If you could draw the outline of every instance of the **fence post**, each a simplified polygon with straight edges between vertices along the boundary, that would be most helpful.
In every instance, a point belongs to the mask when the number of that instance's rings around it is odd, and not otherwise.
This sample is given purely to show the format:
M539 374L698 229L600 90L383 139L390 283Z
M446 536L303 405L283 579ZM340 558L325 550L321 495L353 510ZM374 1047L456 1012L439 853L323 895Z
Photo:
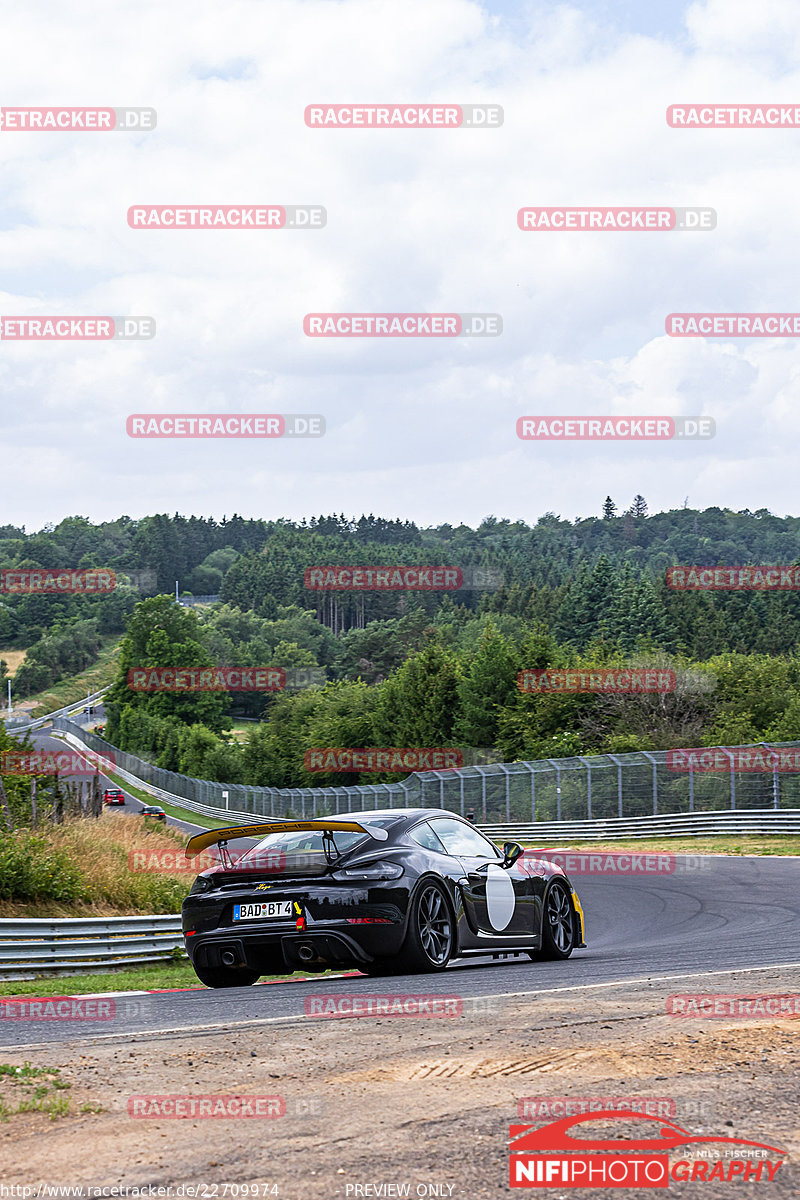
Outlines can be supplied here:
M463 773L460 777L460 813L463 818L465 813L464 790L464 778Z
M531 821L535 822L536 818L535 813L536 800L535 785L535 770L532 764L528 762L522 764L529 770L531 778Z
M587 819L592 819L592 786L591 765L586 757L580 757L580 761L585 765L587 776Z
M734 761L732 753L726 748L722 747L722 752L729 756L730 764L730 808L732 811L736 809L735 774Z
M765 743L760 743L773 755L773 806L776 810L780 808L780 794L777 768L778 756L777 752L775 751Z
M694 812L694 773L690 764L689 771L689 812Z
M657 764L655 759L651 753L643 751L641 752L652 764L652 770L653 774L652 785L653 811L654 816L658 814L658 801L657 778Z
M557 821L561 821L561 769L558 760L552 759L546 760L555 768L556 774L556 792L557 810L556 817Z
M506 821L510 821L510 776L509 769L503 764L498 764L504 772L505 780L506 817Z
M608 757L617 765L618 771L618 812L619 818L623 818L623 805L622 782L622 764L620 763L615 755L609 754Z

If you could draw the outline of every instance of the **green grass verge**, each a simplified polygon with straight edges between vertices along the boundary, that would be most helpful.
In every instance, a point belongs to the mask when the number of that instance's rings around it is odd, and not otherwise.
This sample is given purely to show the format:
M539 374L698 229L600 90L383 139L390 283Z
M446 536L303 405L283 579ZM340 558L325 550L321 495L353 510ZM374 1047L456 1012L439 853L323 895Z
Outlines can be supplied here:
M197 825L203 828L210 829L222 828L231 823L211 818L205 815L164 802L143 789L130 784L114 773L106 772L107 777L124 790L145 804L155 804L161 807L168 816Z
M775 836L725 835L715 836L629 839L617 841L586 841L576 840L563 843L563 849L653 852L734 855L800 855L800 835ZM559 842L553 844L545 837L537 841L526 840L520 843L524 846L557 849L561 848Z
M185 960L181 962L148 965L129 969L116 969L107 973L52 977L21 981L0 980L0 996L20 995L41 996L89 994L116 991L151 990L177 988L198 988L202 987L190 964ZM290 974L264 978L292 979Z
M127 969L123 968L97 974L65 975L57 977L49 976L32 980L0 980L0 995L30 995L37 996L81 994L112 991L145 990L201 986L190 964L186 960L179 962L168 962L148 965Z

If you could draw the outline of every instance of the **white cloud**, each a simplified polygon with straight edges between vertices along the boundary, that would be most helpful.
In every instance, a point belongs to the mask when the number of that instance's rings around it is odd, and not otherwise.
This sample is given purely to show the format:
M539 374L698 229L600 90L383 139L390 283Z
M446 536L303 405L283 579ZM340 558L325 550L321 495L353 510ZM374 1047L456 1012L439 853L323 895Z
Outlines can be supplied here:
M798 99L794 4L711 0L688 10L689 43L597 31L576 7L532 12L527 30L497 22L471 0L286 0L217 4L144 0L99 11L89 3L20 5L7 14L0 64L5 105L153 105L160 116L153 134L0 134L5 187L0 209L3 314L100 313L153 315L159 330L153 342L97 345L0 342L6 519L34 525L78 510L98 518L157 509L278 516L335 510L388 512L425 521L476 521L489 511L534 519L548 508L570 515L598 511L605 494L644 492L652 509L683 502L790 510L799 353L792 341L681 341L663 335L670 311L786 311L797 302L793 247L798 172L793 131L671 130L664 109L679 101ZM515 436L516 417L529 413L708 413L718 422L715 441L690 445L523 445ZM124 418L134 411L322 411L330 432L321 440L271 443L131 442ZM515 214L523 204L712 205L720 220L713 234L521 234ZM497 131L315 130L302 123L307 103L352 101L481 101L503 105L506 123ZM306 311L500 311L506 326L502 338L458 340L308 340L301 330ZM322 232L130 231L125 214L133 203L266 203L324 203L329 223Z

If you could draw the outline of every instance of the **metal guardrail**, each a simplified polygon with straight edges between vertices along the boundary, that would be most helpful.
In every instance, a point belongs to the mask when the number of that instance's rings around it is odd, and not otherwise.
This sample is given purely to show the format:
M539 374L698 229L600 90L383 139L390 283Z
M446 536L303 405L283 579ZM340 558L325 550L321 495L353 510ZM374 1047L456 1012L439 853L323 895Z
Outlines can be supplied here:
M763 835L800 834L800 809L788 810L763 809L759 810L684 814L666 816L608 820L550 822L500 824L477 824L479 828L494 841L508 837L520 841L536 840L540 844L545 841L592 840L599 842L640 838L676 838L690 836Z
M25 732L36 729L51 721L65 716L77 708L93 703L102 697L111 685L107 685L99 691L43 716L30 720L26 718L13 718L5 721L6 729L10 731Z
M183 949L180 914L101 918L27 919L8 918L0 920L0 980L27 978L47 972L77 972L166 960L171 958L176 948Z

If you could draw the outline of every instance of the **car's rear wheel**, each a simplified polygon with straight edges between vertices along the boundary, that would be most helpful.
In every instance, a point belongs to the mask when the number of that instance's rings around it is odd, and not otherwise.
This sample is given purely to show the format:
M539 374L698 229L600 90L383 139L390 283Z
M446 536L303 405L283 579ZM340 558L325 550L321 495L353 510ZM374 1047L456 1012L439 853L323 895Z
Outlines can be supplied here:
M244 968L236 968L199 966L195 965L194 970L200 982L211 988L230 988L254 985L260 976L259 972Z
M398 970L409 972L429 973L443 970L452 956L455 947L454 924L449 903L442 889L432 881L422 885L413 899L405 941L394 962Z
M533 960L562 960L570 957L575 945L574 914L572 902L567 886L559 880L555 880L551 885L545 897L542 926L542 945L539 951L530 953Z

